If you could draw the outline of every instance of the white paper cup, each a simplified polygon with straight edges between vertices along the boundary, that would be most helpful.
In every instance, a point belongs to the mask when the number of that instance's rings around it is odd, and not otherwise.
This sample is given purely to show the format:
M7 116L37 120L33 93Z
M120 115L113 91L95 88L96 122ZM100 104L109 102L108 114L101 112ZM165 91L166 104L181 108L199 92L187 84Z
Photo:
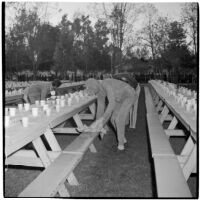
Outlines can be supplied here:
M67 94L65 94L65 98L68 98L70 96Z
M50 94L51 92L51 96L55 96L55 91L51 91Z
M197 109L197 104L195 104L197 103L193 104L193 108L196 113Z
M60 99L57 98L56 101L56 105L60 105Z
M9 108L10 112L10 116L15 116L16 114L16 108Z
M60 105L56 105L56 111L59 112L60 112Z
M79 101L79 96L76 95L75 98L78 103Z
M188 111L189 112L191 108L191 102L189 100L186 105L186 111Z
M36 100L35 103L36 106L39 106L40 102L39 100Z
M5 111L5 115L8 115L8 108L6 106Z
M70 97L68 100L68 106L71 106L72 104L72 99Z
M40 103L41 106L45 105L45 100L41 100Z
M46 115L49 116L51 115L51 109L49 108L47 109L46 110Z
M30 108L30 104L29 103L25 103L24 106L25 111L28 111Z
M28 127L28 117L22 117L22 123L23 127Z
M10 123L10 117L9 116L5 116L5 127L8 127Z
M65 100L62 99L60 103L61 107L64 107L65 105Z
M32 108L32 115L35 117L39 116L38 115L38 108Z
M23 104L18 104L18 108L20 112L21 111L23 110Z
M43 104L43 109L44 111L48 109L48 105L46 103L44 106Z
M64 100L65 98L65 96L63 94L61 97L61 100Z

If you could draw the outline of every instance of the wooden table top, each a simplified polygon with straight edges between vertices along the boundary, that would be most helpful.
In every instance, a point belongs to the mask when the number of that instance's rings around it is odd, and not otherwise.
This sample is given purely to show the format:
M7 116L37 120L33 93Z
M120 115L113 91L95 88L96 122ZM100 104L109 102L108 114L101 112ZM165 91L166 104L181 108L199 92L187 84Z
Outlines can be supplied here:
M37 117L33 117L31 111L31 110L24 112L26 111L20 111L18 110L15 117L10 117L13 122L8 128L5 128L5 152L6 156L10 155L11 154L24 146L40 136L45 132L48 127L52 128L70 118L84 109L96 101L96 97L84 97L78 102L80 103L73 102L71 106L60 107L60 112L56 112L55 105L51 105L51 115L47 117L43 110L42 112L42 107L39 107L39 116ZM21 120L23 116L28 116L29 120L29 126L25 128L22 124ZM31 107L35 107L35 105L31 105Z
M195 140L196 140L197 124L197 116L194 111L188 112L185 108L181 107L181 105L177 102L173 96L170 96L165 93L165 92L159 85L156 81L152 80L148 82L153 86L153 87L156 91L160 98L164 101L167 106L181 122L191 133Z

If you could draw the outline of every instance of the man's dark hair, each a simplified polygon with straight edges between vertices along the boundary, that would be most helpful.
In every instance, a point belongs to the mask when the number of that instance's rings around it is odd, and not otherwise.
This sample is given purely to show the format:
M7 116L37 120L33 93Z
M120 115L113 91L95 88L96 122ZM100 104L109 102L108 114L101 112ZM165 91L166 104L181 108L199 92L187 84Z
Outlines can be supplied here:
M52 84L53 87L58 87L63 83L59 80L57 79L53 81Z

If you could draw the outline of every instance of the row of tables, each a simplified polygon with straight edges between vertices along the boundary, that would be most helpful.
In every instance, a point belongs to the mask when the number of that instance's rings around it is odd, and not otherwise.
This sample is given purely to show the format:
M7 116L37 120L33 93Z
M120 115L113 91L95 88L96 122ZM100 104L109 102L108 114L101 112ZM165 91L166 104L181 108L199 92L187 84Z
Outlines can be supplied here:
M178 160L183 172L185 179L188 180L188 179L192 173L197 173L197 144L198 146L197 137L198 139L197 133L198 135L197 126L197 111L193 108L191 108L188 112L183 104L183 106L176 100L174 95L170 94L167 94L163 87L161 82L156 80L150 80L149 83L156 93L155 102L157 101L157 111L161 110L160 119L161 123L169 117L169 110L172 115L172 119L170 119L170 124L166 130L166 132L170 132L173 134L168 136L170 137L177 136L181 136L186 137L186 143L184 145L179 155L177 155ZM187 138L184 131L176 128L176 124L180 123L184 125L189 134ZM196 98L192 95L187 99L192 98ZM180 130L184 134L179 134L181 133Z
M79 82L67 83L63 83L58 89L60 92L61 90L61 92L66 90L67 89L79 87L84 85L86 83L83 81ZM23 94L17 94L19 95L15 95L7 96L5 98L5 104L7 105L12 104L18 102L22 102L23 96Z
M53 129L62 123L71 118L73 118L77 126L78 127L82 126L81 115L80 113L88 108L91 110L91 114L94 119L96 97L85 96L77 103L74 98L71 106L66 105L61 108L60 112L57 112L54 104L51 104L51 114L52 115L48 116L42 111L42 107L39 107L39 116L33 117L30 110L28 111L21 111L17 110L16 116L12 118L13 124L5 128L5 149L6 165L19 165L39 167L47 167L51 163L54 158L58 156L61 151L60 145L59 145L53 132ZM21 117L25 115L29 117L29 123L28 127L23 127L21 121ZM44 142L42 141L41 136L45 137L47 142L51 149L50 151L46 149ZM23 148L29 143L33 143L34 150L27 150ZM71 132L69 131L76 132L76 127L71 128L65 128L66 133ZM35 105L30 106L35 108ZM37 151L38 156L36 154Z
M195 140L196 140L197 126L197 112L193 111L186 111L186 110L182 105L175 100L174 96L166 94L166 93L159 85L155 80L151 80L149 83L151 84L159 96L162 100L167 106L182 123L186 128L186 129L190 131Z

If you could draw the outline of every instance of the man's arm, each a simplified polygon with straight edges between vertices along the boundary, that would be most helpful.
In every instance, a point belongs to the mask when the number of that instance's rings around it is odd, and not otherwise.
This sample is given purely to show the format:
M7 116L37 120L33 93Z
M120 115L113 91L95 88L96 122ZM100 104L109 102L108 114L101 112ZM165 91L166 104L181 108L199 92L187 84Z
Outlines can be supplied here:
M24 101L27 103L29 103L28 97L29 87L25 88L23 96Z
M104 96L100 94L98 94L97 97L97 112L96 117L97 121L101 116L102 118L105 108L105 96Z
M114 92L111 86L104 84L104 87L106 91L107 99L108 97L108 102L109 102L105 112L104 113L102 117L103 117L103 125L105 125L109 119L110 118L115 106L115 97Z

